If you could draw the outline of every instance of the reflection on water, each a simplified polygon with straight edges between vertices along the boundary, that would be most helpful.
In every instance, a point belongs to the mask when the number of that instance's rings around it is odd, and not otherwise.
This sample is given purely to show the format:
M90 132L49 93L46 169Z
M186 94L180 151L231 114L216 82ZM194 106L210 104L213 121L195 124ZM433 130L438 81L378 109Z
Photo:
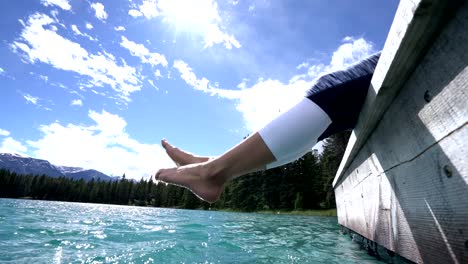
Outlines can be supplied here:
M198 211L91 204L38 201L5 199L0 199L0 262L23 263L108 263L112 262L157 263L341 263L377 263L375 259L369 256L346 236L340 234L336 218L323 217L230 213L206 211Z

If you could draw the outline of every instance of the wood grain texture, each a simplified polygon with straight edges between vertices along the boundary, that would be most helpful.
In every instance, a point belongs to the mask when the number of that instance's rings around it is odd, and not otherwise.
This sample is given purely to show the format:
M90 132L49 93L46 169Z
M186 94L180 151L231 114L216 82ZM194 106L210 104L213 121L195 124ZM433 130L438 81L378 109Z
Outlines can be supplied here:
M467 249L464 244L468 237L468 194L466 182L468 173L468 165L466 159L468 144L468 128L466 125L430 148L413 160L378 174L373 173L361 181L352 179L359 178L359 174L367 174L366 167L372 162L365 162L354 171L335 191L338 206L338 216L340 224L385 247L408 259L420 263L468 263L468 257ZM449 165L452 169L452 177L446 177L443 167ZM463 167L460 171L452 168ZM464 150L461 154L458 147ZM448 158L453 155L458 158Z
M352 134L343 158L333 183L334 187L338 183L346 169L350 164L364 144L403 85L411 74L446 22L450 20L458 6L462 5L463 0L402 0L398 8L378 64L369 88L368 94L356 126Z
M342 176L335 185L335 191L339 223L344 226L415 262L423 263L468 263L468 62L468 4L466 0L435 39L401 86L376 124L347 165L343 167ZM362 134L357 133L356 143ZM381 103L373 106L380 107Z

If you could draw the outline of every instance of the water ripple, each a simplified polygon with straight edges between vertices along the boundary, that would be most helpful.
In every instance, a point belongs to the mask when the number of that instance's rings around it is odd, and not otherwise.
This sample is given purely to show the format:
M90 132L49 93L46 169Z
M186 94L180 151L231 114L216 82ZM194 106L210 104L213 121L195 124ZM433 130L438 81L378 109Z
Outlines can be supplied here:
M182 263L368 263L378 262L361 250L345 236L339 234L336 218L250 214L135 207L108 205L4 199L0 199L0 263Z

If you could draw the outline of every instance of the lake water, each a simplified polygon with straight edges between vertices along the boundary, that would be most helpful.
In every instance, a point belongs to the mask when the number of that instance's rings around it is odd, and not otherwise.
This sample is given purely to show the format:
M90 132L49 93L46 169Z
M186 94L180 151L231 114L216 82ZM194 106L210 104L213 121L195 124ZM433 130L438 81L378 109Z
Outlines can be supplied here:
M108 205L5 199L0 199L0 263L167 263L378 263L347 236L340 234L336 218L326 217L296 216L167 209Z

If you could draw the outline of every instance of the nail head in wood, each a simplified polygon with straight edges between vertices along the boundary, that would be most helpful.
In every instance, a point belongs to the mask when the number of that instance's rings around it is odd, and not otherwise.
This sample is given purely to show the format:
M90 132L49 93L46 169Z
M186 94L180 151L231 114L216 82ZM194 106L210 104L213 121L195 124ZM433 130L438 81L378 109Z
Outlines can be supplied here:
M424 100L429 103L432 99L432 95L430 94L428 90L426 90L424 94Z
M447 165L446 164L443 168L445 175L450 178L451 176L452 178L452 172L451 168Z

